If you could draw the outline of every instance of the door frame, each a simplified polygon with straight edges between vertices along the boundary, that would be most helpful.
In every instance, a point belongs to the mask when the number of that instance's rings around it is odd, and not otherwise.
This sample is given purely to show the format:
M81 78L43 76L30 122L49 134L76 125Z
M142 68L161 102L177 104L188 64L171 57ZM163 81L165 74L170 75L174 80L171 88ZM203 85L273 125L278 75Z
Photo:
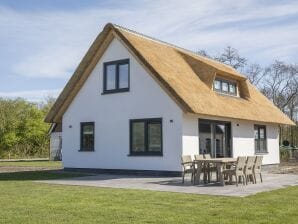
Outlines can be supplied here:
M210 123L213 127L215 123L216 124L229 124L230 126L230 140L229 138L230 144L230 157L233 158L233 137L232 132L233 134L232 127L232 123L231 121L219 120L206 119L202 118L198 118L198 128L199 146L199 154L200 152L200 130L199 125L200 127L200 121L207 122L205 123ZM211 143L211 150L214 150L214 148L213 148L215 144L214 134L216 133L214 131L211 127L211 138L212 136Z

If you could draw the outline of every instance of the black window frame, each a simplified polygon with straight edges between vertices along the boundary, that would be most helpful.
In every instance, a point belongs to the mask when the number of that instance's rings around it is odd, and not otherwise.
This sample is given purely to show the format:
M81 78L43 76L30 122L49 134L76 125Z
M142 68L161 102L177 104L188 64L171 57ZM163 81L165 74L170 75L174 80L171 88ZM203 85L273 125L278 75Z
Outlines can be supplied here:
M215 78L215 79L213 83L213 89L217 92L222 93L227 95L236 96L237 96L237 91L238 93L237 86L237 82L219 78ZM224 82L228 84L228 91L224 91L222 87L223 86L222 83ZM220 89L216 89L215 86L215 81L219 81L220 83ZM230 85L234 85L235 87L235 92L230 92Z
M268 153L267 138L267 134L266 125L261 125L255 124L254 127L254 142L255 154L266 154ZM263 140L265 145L265 150L261 150L260 144L261 140ZM260 136L260 129L264 129L264 139L261 139ZM255 135L255 130L257 130L258 134L258 138L256 140Z
M163 156L163 125L162 118L147 118L145 119L131 119L129 122L129 133L130 147L129 156ZM145 128L144 126L145 146L145 151L143 152L139 152L133 151L133 137L132 133L133 129L133 123L136 122L144 122ZM152 124L153 123L159 123L161 128L161 146L160 151L149 151L149 137L148 124Z
M86 152L90 152L94 151L95 139L95 122L81 122L80 125L80 150L78 151ZM91 148L84 148L83 145L83 129L85 125L92 125L93 127L93 147Z
M106 62L103 63L103 93L101 94L106 94L124 92L128 92L130 88L130 60L128 59L121 59L123 60L119 60ZM124 64L128 64L128 87L123 88L119 88L119 66ZM110 65L115 65L116 69L115 89L107 89L107 66L109 66Z

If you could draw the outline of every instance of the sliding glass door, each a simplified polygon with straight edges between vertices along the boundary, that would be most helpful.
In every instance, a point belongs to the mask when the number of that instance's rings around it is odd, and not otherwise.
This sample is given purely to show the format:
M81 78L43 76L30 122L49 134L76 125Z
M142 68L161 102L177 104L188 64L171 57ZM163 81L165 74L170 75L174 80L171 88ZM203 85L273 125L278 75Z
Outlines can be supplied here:
M231 124L228 122L220 121L204 120L200 119L199 122L199 146L200 154L210 154L212 158L232 157L231 142Z

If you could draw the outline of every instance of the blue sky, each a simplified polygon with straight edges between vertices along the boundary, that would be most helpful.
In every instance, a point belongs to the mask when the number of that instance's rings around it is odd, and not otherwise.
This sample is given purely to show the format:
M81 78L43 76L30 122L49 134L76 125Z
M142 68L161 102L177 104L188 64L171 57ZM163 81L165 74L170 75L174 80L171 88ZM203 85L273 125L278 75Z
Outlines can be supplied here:
M36 101L43 100L47 95L57 96L60 92L92 42L106 23L112 22L194 51L204 49L213 54L218 54L225 46L230 45L240 50L241 54L248 58L252 63L269 64L276 59L286 61L290 63L298 63L298 1L276 1L246 0L238 1L226 0L208 1L188 0L187 2L178 0L128 0L124 1L66 0L0 0L0 97L23 97L29 100Z

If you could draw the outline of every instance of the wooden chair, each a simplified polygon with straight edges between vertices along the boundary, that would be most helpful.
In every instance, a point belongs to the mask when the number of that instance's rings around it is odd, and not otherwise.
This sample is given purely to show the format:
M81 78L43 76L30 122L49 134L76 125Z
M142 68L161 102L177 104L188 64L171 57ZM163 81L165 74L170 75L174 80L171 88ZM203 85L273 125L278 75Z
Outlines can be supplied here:
M248 184L248 180L250 180L251 179L253 183L255 183L255 179L253 173L253 168L256 160L256 156L248 156L246 162L245 168L244 170L246 181L246 185Z
M256 183L256 175L259 174L261 182L262 182L262 177L261 168L262 164L263 156L256 156L254 164L253 169L254 182Z
M210 178L212 178L212 173L214 172L216 173L216 177L217 181L219 180L218 176L218 172L217 167L216 165L212 163L207 163L209 164L205 164L206 169L207 169L209 182L210 182ZM211 159L211 155L209 154L203 154L204 159Z
M238 186L238 183L241 177L243 178L243 185L245 185L245 175L244 171L246 163L246 157L238 157L237 160L235 167L231 168L232 169L227 169L223 171L223 174L227 174L231 183L232 179L232 177L235 176L236 182L236 186Z
M194 176L194 180L193 184L195 184L197 182L199 185L200 181L200 177L203 172L204 176L206 173L205 163L203 161L201 162L197 162L195 163L195 167L196 171ZM203 160L204 158L202 154L197 154L199 155L194 155L195 160Z
M193 181L194 177L194 172L196 171L194 165L194 164L190 155L185 155L181 157L181 163L182 161L181 165L183 166L182 181L182 184L183 182L184 184L185 174L189 174L190 172L191 176L191 182Z

